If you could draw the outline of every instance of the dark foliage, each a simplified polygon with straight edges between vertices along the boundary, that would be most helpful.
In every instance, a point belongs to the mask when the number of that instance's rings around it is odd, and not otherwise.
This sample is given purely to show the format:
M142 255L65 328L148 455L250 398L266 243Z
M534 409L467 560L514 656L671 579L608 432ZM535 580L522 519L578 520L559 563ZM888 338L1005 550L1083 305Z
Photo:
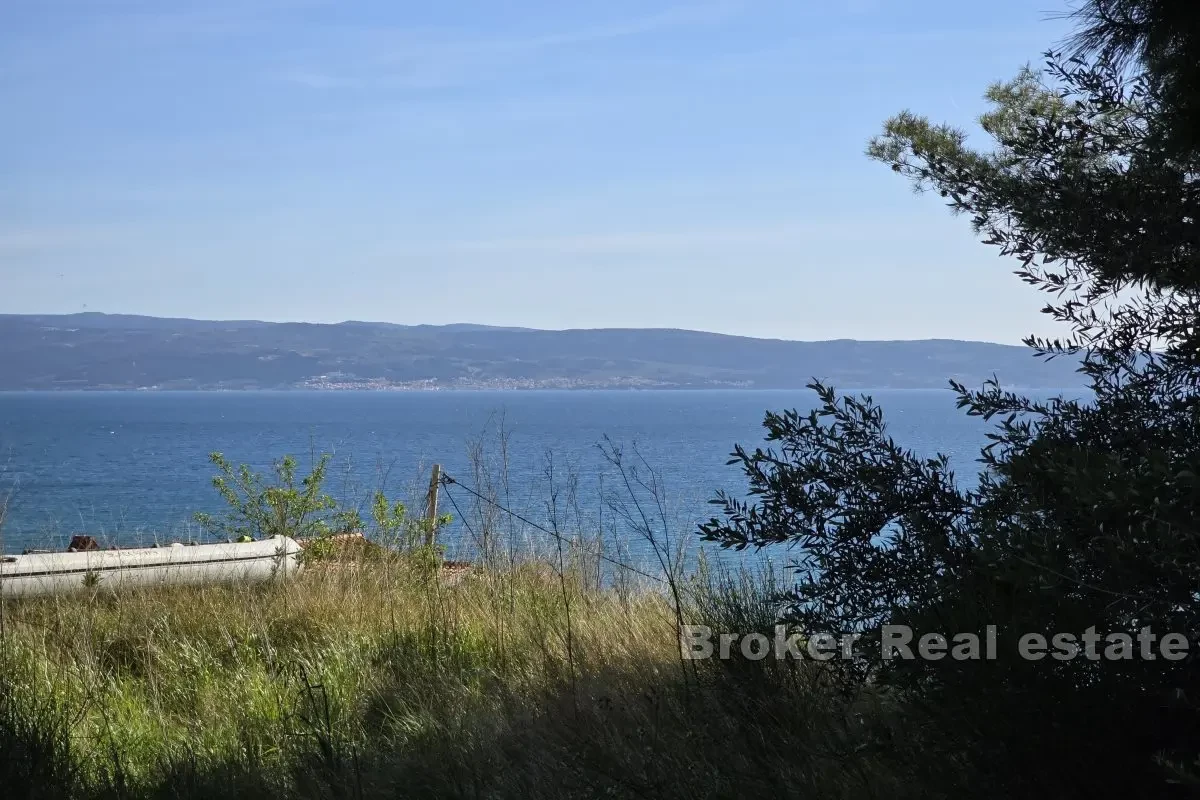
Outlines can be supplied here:
M1146 67L1145 76L1154 82L1158 92L1165 102L1164 121L1168 123L1171 144L1182 150L1190 150L1200 139L1200 61L1195 56L1200 50L1200 11L1192 0L1084 0L1073 14L1082 24L1072 43L1075 56L1097 56L1119 67L1140 63Z
M1193 20L1180 4L1096 1L1078 39L1092 60L1049 52L1044 80L1030 73L988 92L998 108L981 121L998 145L988 154L968 150L962 133L906 113L892 119L868 152L968 216L982 239L1018 261L1016 275L1052 297L1044 311L1071 330L1062 341L1027 340L1040 357L1082 355L1090 399L1037 401L986 383L979 391L951 382L966 413L997 421L976 487L964 489L943 458L920 459L887 438L881 409L868 399L842 398L818 382L819 409L806 416L791 412L767 415L768 447L733 454L750 480L751 503L720 495L723 516L701 527L705 538L736 548L788 543L798 547L802 563L789 617L808 632L862 632L857 661L841 664L845 690L858 691L868 681L937 722L926 731L931 756L965 755L977 795L1050 790L1059 796L1160 797L1183 789L1200 748L1200 662L1193 651L1184 660L1106 659L1105 642L1068 660L1019 658L1016 639L1023 633L1126 634L1136 643L1141 630L1187 634L1194 652L1200 629L1200 401L1200 338L1196 325L1200 303L1200 140L1185 133L1199 104L1193 74L1200 60ZM884 660L878 637L888 623L946 635L1000 626L995 660ZM1138 19L1136 30L1111 20Z

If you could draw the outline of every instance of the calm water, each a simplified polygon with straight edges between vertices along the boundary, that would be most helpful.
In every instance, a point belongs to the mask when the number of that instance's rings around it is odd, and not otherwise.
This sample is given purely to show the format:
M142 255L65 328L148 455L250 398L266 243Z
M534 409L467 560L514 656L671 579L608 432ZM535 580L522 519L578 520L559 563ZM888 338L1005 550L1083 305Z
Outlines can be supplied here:
M220 511L207 456L213 450L263 469L282 454L296 454L305 466L313 449L334 453L329 489L335 497L355 503L379 485L400 498L415 498L420 492L420 473L435 461L464 484L476 484L468 452L472 442L481 442L497 464L500 423L509 431L509 505L527 517L545 523L551 483L546 474L546 454L552 452L560 506L568 505L569 474L578 474L577 511L559 524L561 528L607 528L617 521L611 503L619 479L596 446L606 436L629 451L635 443L647 463L662 474L672 523L687 531L716 510L706 502L718 488L741 493L746 485L738 469L725 464L736 442L751 446L761 442L764 410L811 407L812 395L806 391L535 391L411 393L329 392L182 393L0 393L0 468L6 467L5 482L17 484L4 534L3 550L14 553L31 546L58 546L75 532L88 532L125 545L143 541L204 538L191 520L195 510ZM945 390L891 390L870 393L884 406L893 438L922 454L947 453L962 477L972 480L986 425L955 410L953 394ZM452 551L468 556L470 535L458 524L446 537ZM461 489L450 489L469 521L479 522ZM526 528L520 534L534 540L539 535Z

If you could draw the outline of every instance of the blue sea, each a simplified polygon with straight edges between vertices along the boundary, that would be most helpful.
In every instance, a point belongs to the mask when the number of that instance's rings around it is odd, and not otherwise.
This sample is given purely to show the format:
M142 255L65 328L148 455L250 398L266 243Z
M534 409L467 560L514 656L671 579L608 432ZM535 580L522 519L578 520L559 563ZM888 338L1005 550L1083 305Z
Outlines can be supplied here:
M195 511L219 512L223 506L211 483L213 450L263 471L284 454L296 455L304 469L315 453L332 453L328 489L341 503L360 505L378 487L396 498L418 505L433 462L460 483L445 490L439 507L457 518L442 538L452 556L470 557L474 540L486 524L535 546L546 539L536 528L476 501L465 489L478 488L530 522L572 533L601 531L620 540L635 559L650 558L644 543L623 517L635 494L644 505L654 497L635 480L633 496L600 447L607 440L656 492L667 514L652 516L678 539L694 538L695 525L719 510L709 502L720 488L740 496L747 487L739 468L726 464L736 443L751 448L763 442L763 417L766 410L809 409L815 402L810 391L712 391L208 392L98 392L0 393L0 487L13 489L3 533L3 551L62 546L74 533L86 533L123 546L152 542L205 540L206 534L192 521ZM987 424L958 410L948 390L882 390L868 393L883 407L891 436L920 455L946 454L965 482L974 483Z

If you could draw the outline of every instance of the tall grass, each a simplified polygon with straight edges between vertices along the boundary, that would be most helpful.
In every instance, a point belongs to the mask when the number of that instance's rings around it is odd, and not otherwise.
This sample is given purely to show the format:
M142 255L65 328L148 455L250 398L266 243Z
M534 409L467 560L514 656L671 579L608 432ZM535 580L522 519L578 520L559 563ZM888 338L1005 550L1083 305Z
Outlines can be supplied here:
M813 663L695 662L695 672L680 672L675 613L668 593L644 585L623 593L578 580L579 571L532 563L445 580L423 560L362 555L314 567L288 583L172 588L7 602L5 635L0 643L0 777L10 796L143 797L728 797L760 792L791 796L818 792L831 797L904 796L902 776L864 753L859 709L820 690ZM727 575L696 584L686 613L693 623L771 625L769 606L752 588L732 593Z
M809 661L681 660L680 626L699 623L720 632L771 632L776 619L777 575L701 562L694 574L685 575L685 541L666 514L663 482L638 453L607 446L615 487L602 504L609 513L591 528L580 512L577 473L546 455L546 527L499 512L518 503L507 472L507 433L500 419L498 449L471 448L475 494L460 518L472 539L476 567L451 574L427 550L352 544L311 563L299 577L288 582L106 591L0 603L0 797L217 797L723 798L753 795L891 798L940 796L930 786L954 786L954 779L924 780L914 728L873 697L837 697L824 686L822 666ZM641 541L658 562L659 578L619 565L631 559L621 540ZM623 535L603 536L611 525Z

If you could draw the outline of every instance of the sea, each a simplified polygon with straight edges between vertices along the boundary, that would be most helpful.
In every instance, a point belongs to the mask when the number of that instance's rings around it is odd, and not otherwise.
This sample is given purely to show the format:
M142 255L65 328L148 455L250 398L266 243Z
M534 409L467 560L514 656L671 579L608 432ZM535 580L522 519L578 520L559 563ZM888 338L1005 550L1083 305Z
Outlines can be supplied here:
M321 453L331 454L326 489L343 506L365 508L376 489L422 513L433 463L455 481L439 491L438 509L454 519L439 535L449 557L473 558L484 534L512 549L556 546L556 537L598 537L607 550L635 563L650 564L657 558L649 533L680 552L698 553L697 525L722 512L712 501L720 490L744 498L748 483L738 466L728 464L735 446L765 447L763 419L767 410L810 409L816 404L812 391L691 390L427 391L34 392L0 393L0 498L9 497L0 546L7 553L63 547L73 534L89 534L112 546L214 540L195 520L196 512L220 513L224 506L212 483L211 452L264 473L285 454L297 457L301 476ZM965 486L976 483L980 450L990 425L957 409L952 391L939 389L854 392L869 395L883 408L889 433L899 444L923 456L945 454Z

